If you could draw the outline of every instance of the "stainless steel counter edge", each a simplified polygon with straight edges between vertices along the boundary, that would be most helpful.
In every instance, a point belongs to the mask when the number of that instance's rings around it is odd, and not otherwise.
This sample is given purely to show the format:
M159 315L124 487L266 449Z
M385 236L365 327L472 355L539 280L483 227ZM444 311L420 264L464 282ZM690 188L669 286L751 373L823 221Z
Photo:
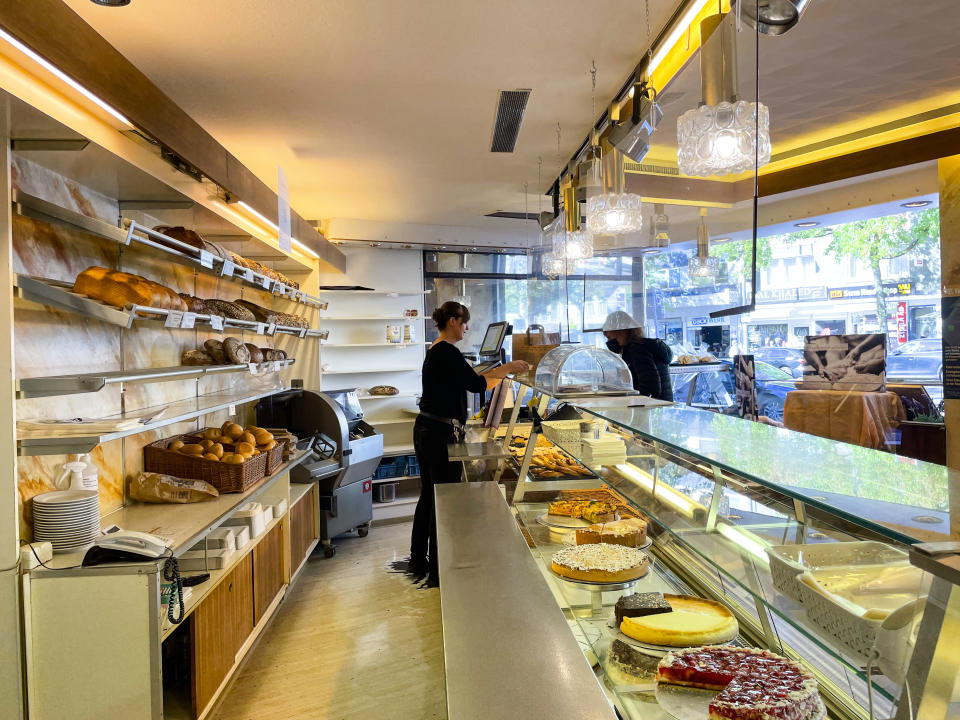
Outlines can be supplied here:
M495 482L436 485L436 511L448 720L514 720L518 718L550 718L554 720L614 720L616 715L566 621Z

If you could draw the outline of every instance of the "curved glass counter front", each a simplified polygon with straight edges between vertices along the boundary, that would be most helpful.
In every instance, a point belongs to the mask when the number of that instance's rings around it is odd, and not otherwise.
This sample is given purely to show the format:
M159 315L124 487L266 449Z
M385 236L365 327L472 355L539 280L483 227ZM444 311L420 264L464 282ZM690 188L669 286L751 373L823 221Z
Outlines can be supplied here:
M943 467L688 407L594 407L586 400L580 410L597 421L607 452L593 457L586 443L558 443L599 477L593 481L524 482L511 501L530 544L583 646L598 659L606 684L624 717L647 718L655 708L651 693L623 683L606 670L611 644L621 636L612 620L614 603L623 592L592 594L551 574L550 557L573 539L541 524L547 500L563 496L564 488L606 487L648 520L656 571L631 590L673 592L717 599L733 610L740 624L739 642L764 647L800 661L816 675L831 717L870 718L907 718L897 713L906 670L943 668L944 656L913 658L913 648L938 639L942 622L960 623L960 591L952 593L953 585L909 564L907 552L913 543L949 538L949 486L960 482L955 472ZM929 595L948 611L929 613L929 628L923 621ZM912 684L914 704L925 694L925 686ZM825 586L832 591L825 595L810 591ZM952 675L960 669L953 657Z

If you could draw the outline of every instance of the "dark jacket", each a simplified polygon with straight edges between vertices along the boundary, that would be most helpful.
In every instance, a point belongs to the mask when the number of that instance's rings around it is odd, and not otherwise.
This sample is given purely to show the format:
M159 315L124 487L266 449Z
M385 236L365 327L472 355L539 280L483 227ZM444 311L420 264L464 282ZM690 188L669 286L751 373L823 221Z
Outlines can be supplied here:
M663 340L655 338L644 338L628 343L624 349L614 340L609 340L606 345L611 351L620 354L631 371L634 389L641 394L667 401L673 401L672 386L669 371L669 365L672 359L672 352Z

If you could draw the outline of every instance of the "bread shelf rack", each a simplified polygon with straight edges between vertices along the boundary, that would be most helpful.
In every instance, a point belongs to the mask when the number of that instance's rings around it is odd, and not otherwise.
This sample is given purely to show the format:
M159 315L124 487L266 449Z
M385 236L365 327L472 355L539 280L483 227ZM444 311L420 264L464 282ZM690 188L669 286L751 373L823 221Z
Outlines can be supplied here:
M130 304L121 310L72 292L72 284L55 280L15 274L14 285L18 296L26 300L54 307L122 327L131 328L135 321L162 321L166 326L188 329L198 326L208 326L213 330L241 330L261 335L290 334L301 338L310 337L327 338L329 334L327 330L312 329L227 318L216 315L201 314Z
M218 275L233 278L291 301L320 308L324 311L329 306L327 302L261 274L162 234L126 218L122 220L123 228L116 227L108 223L59 206L19 190L14 190L12 199L14 211L21 215L45 221L68 225L124 245L139 244L164 253L171 260Z
M97 445L114 440L161 428L175 423L193 420L208 414L260 399L290 389L286 387L275 387L254 392L220 392L202 395L166 404L136 410L137 414L148 419L131 428L100 434L67 435L45 434L39 431L18 431L18 454L24 456L54 455L91 452ZM125 420L126 414L120 413L101 420ZM156 414L150 415L152 409Z
M285 360L256 363L206 366L177 366L156 368L124 370L55 376L24 378L17 380L17 398L34 398L98 392L106 386L123 383L154 382L193 379L202 376L246 371L253 375L282 370L294 365L295 359L291 358Z
M350 375L353 374L366 374L394 372L398 373L405 372L420 372L421 368L417 367L395 368L397 367L383 367L379 368L357 369L345 369L321 370L321 374L329 375L336 374Z

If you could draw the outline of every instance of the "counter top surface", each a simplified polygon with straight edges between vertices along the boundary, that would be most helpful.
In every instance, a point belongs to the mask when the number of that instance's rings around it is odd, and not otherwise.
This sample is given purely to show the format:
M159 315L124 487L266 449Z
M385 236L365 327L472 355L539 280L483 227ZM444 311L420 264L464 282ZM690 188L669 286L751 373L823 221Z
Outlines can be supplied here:
M511 720L522 717L550 718L554 720L614 720L615 714L534 560L496 483L459 483L435 486L448 718L452 720Z

